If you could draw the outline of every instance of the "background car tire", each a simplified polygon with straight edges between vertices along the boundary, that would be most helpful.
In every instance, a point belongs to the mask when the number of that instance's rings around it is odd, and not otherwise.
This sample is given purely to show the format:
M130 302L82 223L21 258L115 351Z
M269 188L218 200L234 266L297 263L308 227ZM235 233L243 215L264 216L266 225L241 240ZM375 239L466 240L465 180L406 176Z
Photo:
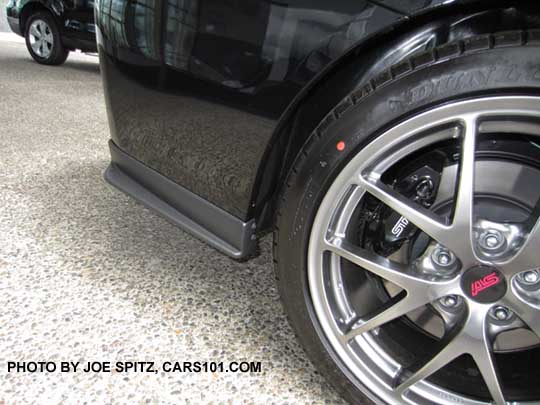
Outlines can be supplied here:
M51 14L46 11L41 11L32 15L27 21L25 31L25 40L27 48L30 54L35 61L41 64L48 65L59 65L64 63L68 57L69 51L63 46L57 26L55 21ZM33 31L37 26L38 32ZM40 27L45 31L41 33ZM35 46L40 44L42 46Z
M275 270L282 301L293 329L313 363L340 393L351 403L384 402L350 371L336 353L323 332L310 297L307 275L307 251L313 222L321 202L335 178L352 158L385 130L409 118L452 101L497 95L540 95L540 31L515 31L478 36L448 44L416 56L393 67L354 91L325 117L310 137L295 161L280 195L275 222L274 241Z

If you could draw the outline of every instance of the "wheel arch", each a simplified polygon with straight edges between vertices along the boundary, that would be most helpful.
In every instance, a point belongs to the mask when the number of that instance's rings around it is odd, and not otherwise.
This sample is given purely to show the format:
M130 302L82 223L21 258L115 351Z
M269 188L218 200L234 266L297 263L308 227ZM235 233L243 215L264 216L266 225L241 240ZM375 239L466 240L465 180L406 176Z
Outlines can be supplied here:
M406 16L390 27L367 38L362 38L339 58L332 62L306 85L290 104L281 117L271 137L259 166L251 200L249 217L256 219L258 230L265 230L271 226L275 211L275 204L281 187L301 148L318 125L324 126L327 121L332 121L335 117L328 113L352 91L373 82L385 81L390 73L389 67L416 55L455 40L478 34L492 33L495 20L497 31L540 27L540 7L532 2L506 1L497 2L498 8L493 7L493 3L480 0L467 1L467 8L462 4L453 4L428 10L412 16ZM362 63L357 63L361 57Z
M46 1L36 0L29 1L23 2L20 13L19 20L21 31L24 36L26 29L26 24L29 18L34 14L39 11L47 11L56 19L57 16L55 14L48 6Z

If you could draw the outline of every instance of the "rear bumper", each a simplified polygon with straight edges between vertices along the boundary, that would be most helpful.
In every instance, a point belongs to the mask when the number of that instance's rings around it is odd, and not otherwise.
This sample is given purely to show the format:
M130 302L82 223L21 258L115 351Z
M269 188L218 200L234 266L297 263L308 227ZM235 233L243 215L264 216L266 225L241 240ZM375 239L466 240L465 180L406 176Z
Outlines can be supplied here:
M10 28L13 32L21 36L24 36L20 24L20 11L17 5L15 0L9 0L6 5L6 11L7 21Z
M17 17L11 16L8 14L7 20L10 28L13 32L23 37L23 33L21 31L18 15ZM8 8L7 12L9 13L10 11Z
M218 250L236 259L243 259L252 255L256 248L255 225L254 220L245 222L209 202L175 183L127 154L110 141L111 163L107 169L104 176L107 182L124 192L163 216L177 226L206 242Z

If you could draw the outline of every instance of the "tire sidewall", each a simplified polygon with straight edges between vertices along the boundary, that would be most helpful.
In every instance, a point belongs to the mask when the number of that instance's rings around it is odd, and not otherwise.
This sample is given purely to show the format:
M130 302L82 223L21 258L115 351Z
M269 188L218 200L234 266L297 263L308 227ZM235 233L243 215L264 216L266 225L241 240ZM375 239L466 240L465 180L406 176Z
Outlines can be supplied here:
M408 118L435 107L459 100L498 95L540 95L540 53L538 47L521 46L512 48L494 49L459 56L453 59L438 61L387 82L363 98L335 120L324 132L314 131L296 162L287 182L276 222L275 244L276 273L285 310L298 337L312 361L342 395L352 403L366 403L366 394L373 402L382 403L373 393L368 392L337 356L325 337L314 311L309 292L307 276L307 252L312 224L320 204L330 186L343 167L366 145L387 129ZM339 141L345 142L346 148L341 152L335 147Z

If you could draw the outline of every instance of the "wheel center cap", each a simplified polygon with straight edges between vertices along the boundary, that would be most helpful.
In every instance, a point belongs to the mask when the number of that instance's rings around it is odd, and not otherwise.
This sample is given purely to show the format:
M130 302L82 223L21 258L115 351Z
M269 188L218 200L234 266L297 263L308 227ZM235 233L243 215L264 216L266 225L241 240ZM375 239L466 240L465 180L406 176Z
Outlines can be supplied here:
M482 303L492 303L498 301L505 295L507 288L505 277L500 271L493 267L487 266L479 266L471 268L464 273L462 277L461 284L463 290L468 297L473 300Z

